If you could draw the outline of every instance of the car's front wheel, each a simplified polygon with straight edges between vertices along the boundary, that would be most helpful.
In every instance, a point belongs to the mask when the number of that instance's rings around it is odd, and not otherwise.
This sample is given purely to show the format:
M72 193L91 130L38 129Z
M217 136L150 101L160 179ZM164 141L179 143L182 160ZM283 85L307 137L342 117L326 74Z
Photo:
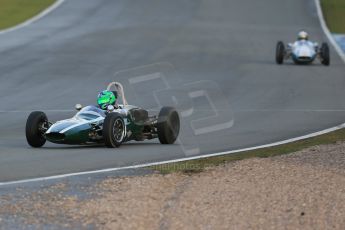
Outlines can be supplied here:
M112 148L119 147L123 142L125 138L126 132L126 128L124 120L122 115L117 113L109 113L106 117L103 124L103 134L104 142L107 147Z
M285 53L285 46L283 42L281 41L279 41L276 46L276 63L279 64L283 64L284 57Z
M320 50L321 62L323 65L328 66L330 65L330 52L329 47L327 43L322 43Z
M44 134L47 129L48 124L48 120L46 114L42 112L38 111L35 111L30 114L27 120L26 125L26 138L29 145L36 148L42 147L45 144L46 140L44 136Z
M158 137L160 141L161 144L173 144L176 140L178 136L180 128L180 121L178 113L175 108L171 107L163 107L160 112L158 116L157 127Z

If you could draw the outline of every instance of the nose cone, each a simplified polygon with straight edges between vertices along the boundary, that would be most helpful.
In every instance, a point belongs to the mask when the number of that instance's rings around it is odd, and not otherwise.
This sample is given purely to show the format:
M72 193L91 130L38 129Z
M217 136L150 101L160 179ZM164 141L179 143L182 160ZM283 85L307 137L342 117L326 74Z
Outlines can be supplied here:
M85 143L89 141L89 136L88 136L91 126L88 124L78 122L71 120L64 120L66 121L61 121L54 124L53 124L45 134L46 139L51 142L61 144L81 144Z
M53 124L45 134L46 139L51 142L56 143L65 143L67 140L68 139L65 133L64 132L70 128L74 129L73 128L76 124L77 126L77 122L69 120L64 120L66 121L61 121L54 124Z
M51 133L46 133L45 135L46 139L50 141L50 142L57 143L62 143L64 142L66 137L65 134L62 134L58 132L49 132Z
M306 58L310 58L312 57L314 52L308 47L306 46L302 46L298 51L298 56L301 57Z
M58 133L66 129L75 125L77 125L77 122L73 121L61 121L63 122L58 122L52 125L47 132L48 133Z

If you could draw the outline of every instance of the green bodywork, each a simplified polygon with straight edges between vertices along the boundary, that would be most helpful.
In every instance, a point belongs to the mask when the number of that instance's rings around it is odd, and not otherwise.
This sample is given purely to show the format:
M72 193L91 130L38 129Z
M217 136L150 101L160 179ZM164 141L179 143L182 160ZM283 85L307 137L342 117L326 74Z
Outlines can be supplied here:
M95 125L98 126L102 126L105 117L100 116L96 119L86 120L79 120L75 118L60 121L52 125L48 131L45 135L45 137L48 141L59 144L82 144L103 143L102 130L94 130ZM131 132L131 136L126 138L124 141L128 141L134 139L138 139L142 133L145 127L144 122L135 122L131 115L130 111L127 116L123 117L126 125L126 130ZM97 133L99 138L92 138L92 133ZM62 131L67 128L67 131Z
M59 144L85 144L89 142L90 142L89 134L91 131L91 125L89 124L85 124L73 128L62 134L54 133L50 133L45 135L46 139L51 142Z

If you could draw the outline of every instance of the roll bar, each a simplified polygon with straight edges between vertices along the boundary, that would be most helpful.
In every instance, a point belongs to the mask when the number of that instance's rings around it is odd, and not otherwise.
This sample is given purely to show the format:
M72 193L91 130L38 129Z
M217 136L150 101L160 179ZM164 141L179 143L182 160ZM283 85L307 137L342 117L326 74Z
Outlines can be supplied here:
M124 94L124 90L122 84L118 82L112 82L108 84L107 89L108 91L112 91L110 90L113 85L115 89L118 93L118 96L119 94L122 101L123 106L124 105L128 105L127 101Z

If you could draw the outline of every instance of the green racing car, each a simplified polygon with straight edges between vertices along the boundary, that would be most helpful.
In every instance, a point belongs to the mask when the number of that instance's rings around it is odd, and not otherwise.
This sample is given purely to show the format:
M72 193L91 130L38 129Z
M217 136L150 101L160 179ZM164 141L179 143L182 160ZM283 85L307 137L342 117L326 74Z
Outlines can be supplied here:
M53 143L60 144L85 145L86 144L103 144L110 148L119 147L122 143L133 140L140 141L158 138L161 144L173 144L176 140L178 136L180 128L180 122L179 115L175 108L171 107L163 107L157 116L149 116L148 111L136 106L128 105L124 95L123 86L117 82L113 82L108 85L107 90L101 92L98 96L97 106L92 105L83 107L79 104L76 105L77 112L75 116L69 119L58 121L54 123L49 122L45 113L38 111L32 112L29 116L26 123L26 138L29 145L36 148L41 147L45 144L47 140ZM116 91L109 91L113 85ZM122 104L118 104L120 97L122 100Z

